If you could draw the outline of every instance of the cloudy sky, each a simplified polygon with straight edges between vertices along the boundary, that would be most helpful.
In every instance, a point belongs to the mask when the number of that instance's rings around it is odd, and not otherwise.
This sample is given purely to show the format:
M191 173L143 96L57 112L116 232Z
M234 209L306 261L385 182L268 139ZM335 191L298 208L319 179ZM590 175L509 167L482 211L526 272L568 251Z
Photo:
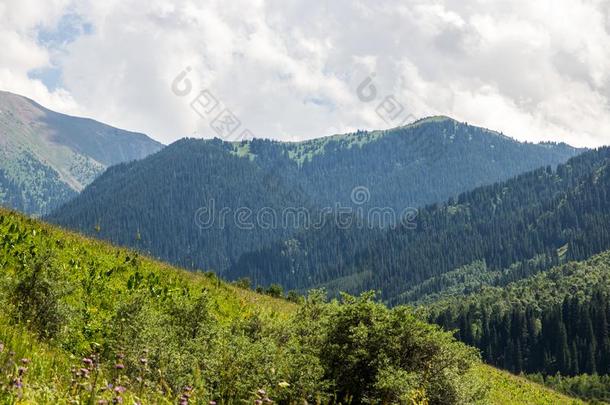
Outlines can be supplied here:
M56 111L91 117L118 127L144 132L166 144L184 136L215 137L214 118L230 115L235 119L223 130L268 138L295 140L365 129L378 129L396 126L415 118L440 114L497 130L520 140L549 140L589 146L610 144L610 0L486 1L329 0L325 1L259 0L0 0L0 89L21 93Z

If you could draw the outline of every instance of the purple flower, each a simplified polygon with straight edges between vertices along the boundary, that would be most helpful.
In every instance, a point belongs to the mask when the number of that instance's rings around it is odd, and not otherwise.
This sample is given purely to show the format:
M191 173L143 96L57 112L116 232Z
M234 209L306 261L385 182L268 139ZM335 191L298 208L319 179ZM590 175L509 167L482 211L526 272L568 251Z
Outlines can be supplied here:
M120 370L124 369L126 367L122 364L119 363L115 365L115 369Z
M266 395L266 391L263 389L259 389L257 392L258 395L260 396L264 396Z
M83 358L83 360L82 360L85 365L90 366L93 364L93 360L90 358Z
M25 367L19 367L18 369L18 373L20 376L24 374L28 369Z
M84 368L80 368L76 373L76 376L81 377L87 379L89 376L89 369Z
M123 398L120 396L118 396L113 399L113 403L118 404L118 403L122 403L123 402Z
M30 361L30 359L24 358L22 358L21 361L22 364L28 364Z
M18 378L13 381L14 388L18 388L18 389L23 387L23 382L21 378L21 377Z
M120 393L124 393L126 390L126 388L122 386L116 386L114 389L115 392Z
M213 400L209 402L209 405L217 405L216 401L213 401Z
M259 399L258 399L254 401L254 404L257 405L262 405L263 401Z

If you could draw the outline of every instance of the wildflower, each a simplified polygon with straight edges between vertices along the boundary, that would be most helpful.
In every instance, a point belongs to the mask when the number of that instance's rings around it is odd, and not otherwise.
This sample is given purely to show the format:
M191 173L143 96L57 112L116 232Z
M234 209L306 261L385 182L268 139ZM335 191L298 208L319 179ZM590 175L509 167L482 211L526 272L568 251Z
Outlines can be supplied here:
M145 358L140 358L140 363L144 365L146 365L148 362L149 361Z
M107 405L108 403L108 401L104 399L101 399L97 401L97 404L100 405Z
M259 389L257 392L258 395L260 396L264 396L266 395L266 391L263 389Z
M120 393L124 393L126 390L126 388L122 386L116 386L114 389L115 392Z
M93 364L93 360L90 358L83 358L83 363L87 366L92 366Z
M212 401L214 400L210 401L209 400L209 405L217 405L216 401Z
M120 396L118 396L114 398L113 401L114 404L118 404L123 402L123 398Z
M254 401L254 404L257 405L262 405L263 403L263 401L259 399L258 399Z
M20 377L17 378L13 380L13 385L17 388L21 388L23 384L22 378Z
M119 363L115 365L115 369L120 370L124 369L126 367L123 364Z
M20 376L24 374L28 369L25 367L19 367L18 369L18 373Z
M25 365L26 364L30 363L30 359L24 358L22 358L21 361L21 363Z

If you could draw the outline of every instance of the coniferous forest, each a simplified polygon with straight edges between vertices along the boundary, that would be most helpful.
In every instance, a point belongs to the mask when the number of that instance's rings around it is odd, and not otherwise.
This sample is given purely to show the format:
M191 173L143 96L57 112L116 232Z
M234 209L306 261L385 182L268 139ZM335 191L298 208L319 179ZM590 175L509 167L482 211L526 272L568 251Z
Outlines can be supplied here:
M380 235L372 232L370 239L358 230L327 229L303 233L293 238L291 244L281 242L248 254L226 273L231 278L252 277L255 284L279 283L288 288L305 289L313 285L332 288L336 284L355 291L373 289L382 291L383 298L390 303L413 302L432 294L439 294L470 276L479 284L503 285L526 277L568 260L580 260L610 248L608 228L610 221L610 172L609 167L610 149L605 148L586 153L554 168L542 168L503 182L464 193L443 204L430 205L419 210L413 224L399 226Z
M401 215L430 203L438 202L481 185L490 184L536 168L563 163L580 151L564 144L539 144L521 143L495 132L472 126L443 117L422 120L409 126L386 131L361 132L297 143L288 143L260 140L231 143L218 140L181 140L144 160L114 166L95 181L76 198L48 216L49 221L127 246L135 247L160 258L188 268L212 269L221 273L238 264L242 255L279 243L284 244L295 235L314 227L311 223L323 223L322 232L332 232L347 240L348 246L335 246L347 253L363 245L357 239L371 240L370 236L333 229L336 222L332 213L345 208L356 210L390 209L395 215L393 221L380 218L372 224L375 228L399 223ZM276 271L271 260L265 262L278 279L255 279L256 283L265 284L280 281L288 288L313 286L278 278L289 271ZM265 218L265 210L274 213L277 221L267 226L254 226L259 213ZM242 208L250 213L244 227L235 223ZM354 202L354 190L366 190L363 201ZM292 208L296 213L283 222L285 208ZM229 278L240 271L227 272ZM298 217L304 210L307 218ZM320 221L326 214L331 219ZM321 278L327 270L320 269Z
M605 252L583 262L571 262L503 287L482 287L475 293L464 296L447 296L428 306L426 311L429 319L449 330L457 330L458 339L480 348L484 360L517 373L541 373L547 375L609 374L610 359L609 355L610 346L608 320L610 313L610 252Z

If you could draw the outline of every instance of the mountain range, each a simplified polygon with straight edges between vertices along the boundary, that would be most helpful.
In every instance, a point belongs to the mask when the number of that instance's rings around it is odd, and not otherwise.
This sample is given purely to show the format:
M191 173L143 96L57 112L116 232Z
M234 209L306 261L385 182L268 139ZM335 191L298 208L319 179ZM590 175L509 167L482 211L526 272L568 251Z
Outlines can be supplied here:
M48 213L73 197L105 170L109 166L122 162L142 158L161 149L163 145L143 134L121 130L90 119L69 116L52 111L25 97L0 90L0 204L8 206L37 216Z
M407 126L385 131L364 131L295 143L286 143L259 139L234 143L215 140L182 139L146 159L112 167L75 198L48 216L52 222L123 245L137 247L157 257L188 268L212 269L222 273L239 264L242 256L279 242L289 246L293 236L311 228L332 229L333 222L328 219L339 212L359 221L364 211L379 210L393 215L381 215L368 221L370 230L365 233L344 232L348 244L359 246L383 228L394 225L405 212L448 198L475 187L496 182L542 166L556 166L580 152L565 144L542 144L520 143L501 134L442 117L432 117ZM253 277L256 283L266 284L270 280Z

